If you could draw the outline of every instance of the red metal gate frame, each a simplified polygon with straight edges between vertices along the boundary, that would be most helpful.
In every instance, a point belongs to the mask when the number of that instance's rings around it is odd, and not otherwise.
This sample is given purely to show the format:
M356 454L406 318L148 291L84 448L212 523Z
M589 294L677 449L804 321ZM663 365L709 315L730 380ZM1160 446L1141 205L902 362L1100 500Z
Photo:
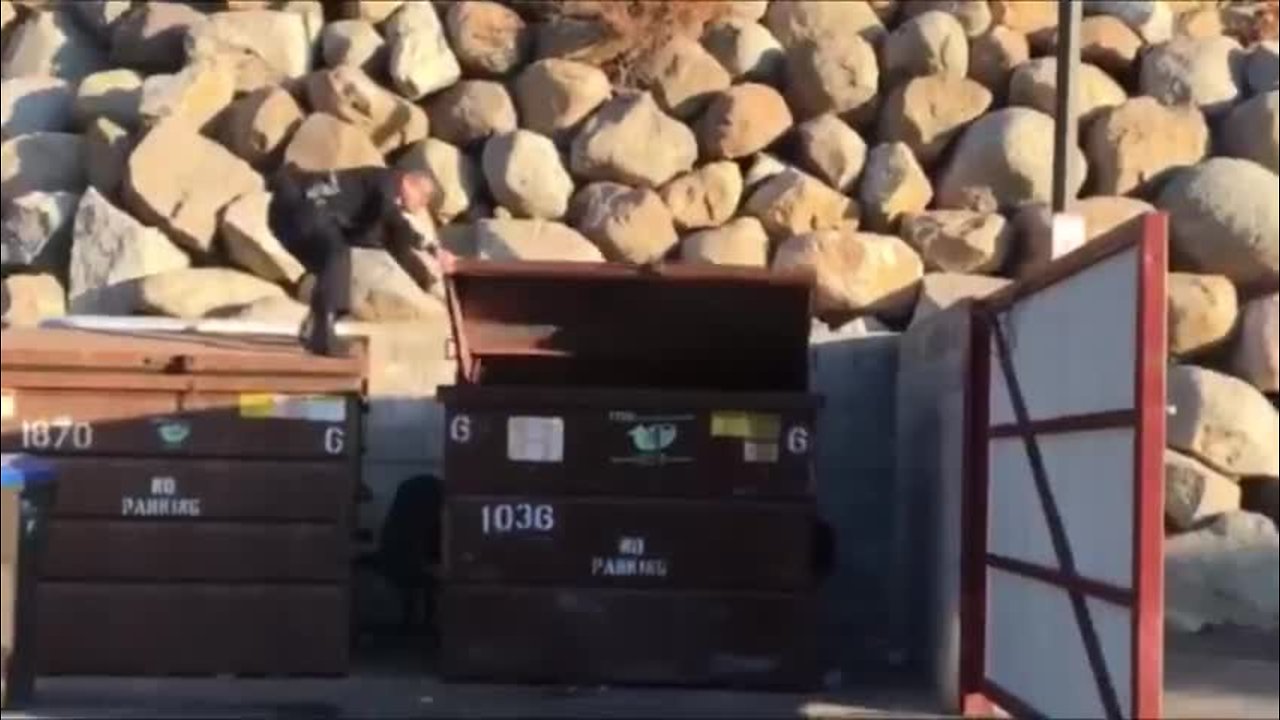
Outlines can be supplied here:
M1131 707L1121 709L1106 701L1111 681L1105 668L1091 662L1108 713L1132 718L1155 718L1161 715L1163 644L1163 464L1166 412L1166 283L1168 259L1168 219L1164 214L1150 214L1135 220L1054 263L1041 274L974 304L971 341L970 390L967 397L966 484L962 530L962 642L960 662L960 705L965 716L991 717L1002 712L1018 717L1041 717L1045 714L986 676L986 649L988 569L994 567L1070 592L1078 610L1080 598L1092 597L1130 608L1132 615ZM1132 589L1121 588L1078 576L1069 552L1058 555L1060 571L988 554L989 444L994 437L1023 437L1034 476L1043 475L1036 436L1059 433L1132 427L1135 431L1135 443ZM990 424L993 340L1000 355L1006 348L997 319L1019 302L1136 246L1138 254L1135 390L1134 408L1027 422L1011 361L1001 362L997 372L1005 371L1018 423L992 428ZM1050 536L1059 522L1051 490L1038 482ZM1091 623L1087 610L1076 618L1088 651Z

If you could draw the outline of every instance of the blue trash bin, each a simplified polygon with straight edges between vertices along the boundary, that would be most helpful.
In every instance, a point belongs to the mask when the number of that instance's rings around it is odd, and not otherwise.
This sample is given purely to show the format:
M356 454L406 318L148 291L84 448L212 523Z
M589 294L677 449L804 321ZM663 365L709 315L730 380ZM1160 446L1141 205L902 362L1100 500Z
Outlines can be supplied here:
M35 667L32 644L36 609L36 586L50 512L55 492L54 473L48 464L27 456L5 455L0 458L2 473L0 480L0 567L0 634L3 638L0 665L0 707L6 710L17 708L31 701L34 689Z

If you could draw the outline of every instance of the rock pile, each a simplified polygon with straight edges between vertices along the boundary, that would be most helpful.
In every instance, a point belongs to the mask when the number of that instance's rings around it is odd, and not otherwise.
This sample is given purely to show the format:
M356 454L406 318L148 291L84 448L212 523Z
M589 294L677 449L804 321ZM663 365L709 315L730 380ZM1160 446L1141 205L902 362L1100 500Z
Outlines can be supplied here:
M433 209L443 239L455 253L498 259L735 264L814 269L821 317L832 325L872 317L893 327L1041 268L1049 259L1056 30L1055 3L1002 0L746 0L663 5L662 24L646 29L646 51L619 29L620 3L467 0L205 0L194 2L0 0L3 54L0 118L4 289L10 322L30 322L59 312L252 316L255 308L294 318L309 281L266 226L267 178L278 172L391 165L428 171L442 187ZM1280 276L1280 113L1275 40L1254 37L1250 3L1209 0L1086 2L1083 42L1081 145L1072 160L1071 185L1092 238L1154 207L1172 214L1174 254L1169 323L1174 361L1168 516L1178 530L1244 504L1275 517L1277 461L1277 281ZM432 302L390 259L370 250L355 262L359 320L405 320L433 311Z

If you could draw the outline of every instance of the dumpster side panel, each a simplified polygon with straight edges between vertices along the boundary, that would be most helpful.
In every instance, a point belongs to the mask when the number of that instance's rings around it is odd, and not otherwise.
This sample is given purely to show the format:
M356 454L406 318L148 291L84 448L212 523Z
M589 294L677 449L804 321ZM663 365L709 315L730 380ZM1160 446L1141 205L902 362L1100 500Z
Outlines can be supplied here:
M163 427L155 419L171 417L179 411L178 394L169 392L111 392L72 390L28 390L9 388L10 406L0 425L0 447L5 452L94 455L135 454L165 450L166 446L159 437Z

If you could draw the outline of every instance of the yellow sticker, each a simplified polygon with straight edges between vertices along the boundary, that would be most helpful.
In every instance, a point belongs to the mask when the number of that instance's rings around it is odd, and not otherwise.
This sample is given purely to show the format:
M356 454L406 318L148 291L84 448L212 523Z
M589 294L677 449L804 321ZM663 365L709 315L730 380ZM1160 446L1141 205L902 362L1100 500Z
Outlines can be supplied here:
M16 414L16 393L10 390L0 391L0 419L5 420L12 420Z
M781 435L781 418L777 415L733 411L735 412L717 412L712 415L711 432L713 437L774 441Z
M275 415L276 401L276 396L271 394L242 394L239 398L240 417L248 419L270 419Z

